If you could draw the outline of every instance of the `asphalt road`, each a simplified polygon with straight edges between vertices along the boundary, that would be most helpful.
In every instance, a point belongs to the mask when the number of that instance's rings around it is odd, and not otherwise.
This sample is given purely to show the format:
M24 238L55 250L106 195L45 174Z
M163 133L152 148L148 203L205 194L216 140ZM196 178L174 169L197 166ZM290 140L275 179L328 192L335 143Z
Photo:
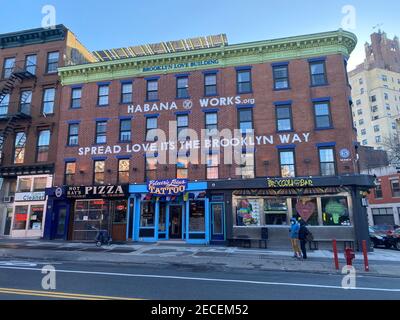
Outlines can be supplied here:
M171 267L112 264L103 264L82 262L78 263L54 263L56 284L55 290L42 290L42 279L47 274L42 274L43 262L32 262L0 260L0 300L41 299L90 300L109 299L182 300L283 300L296 300L369 299L400 300L400 278L362 276L356 277L356 289L343 289L341 285L343 277L338 275L268 271L259 271L225 270L217 271L213 268L201 267L194 268L184 267Z

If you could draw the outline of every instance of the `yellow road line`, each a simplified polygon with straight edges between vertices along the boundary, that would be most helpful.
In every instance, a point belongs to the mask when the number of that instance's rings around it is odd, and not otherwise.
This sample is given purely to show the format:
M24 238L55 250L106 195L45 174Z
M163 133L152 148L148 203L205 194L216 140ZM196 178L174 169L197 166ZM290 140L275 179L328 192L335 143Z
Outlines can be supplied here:
M80 294L73 294L61 292L42 291L28 290L15 289L7 288L0 288L0 293L9 294L23 295L34 296L40 296L56 298L76 299L83 300L140 300L142 299L130 298L119 297L103 296L92 295Z

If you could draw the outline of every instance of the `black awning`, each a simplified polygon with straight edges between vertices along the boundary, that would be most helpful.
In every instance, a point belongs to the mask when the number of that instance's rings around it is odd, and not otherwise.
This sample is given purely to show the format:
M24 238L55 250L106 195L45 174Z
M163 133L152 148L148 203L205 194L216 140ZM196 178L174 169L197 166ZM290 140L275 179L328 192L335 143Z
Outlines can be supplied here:
M45 165L23 166L7 166L9 167L0 166L0 177L15 177L23 175L30 175L49 174L53 174L54 172L54 164L43 164Z

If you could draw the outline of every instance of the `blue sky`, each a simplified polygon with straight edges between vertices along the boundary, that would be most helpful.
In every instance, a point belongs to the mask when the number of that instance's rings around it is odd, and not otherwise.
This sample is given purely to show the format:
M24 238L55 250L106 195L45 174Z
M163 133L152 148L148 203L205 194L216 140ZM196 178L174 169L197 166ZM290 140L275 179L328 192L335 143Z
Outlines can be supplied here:
M41 12L44 5L54 5L56 9L56 22L64 24L71 29L88 49L95 50L113 48L214 34L226 33L230 44L334 30L340 28L343 17L342 7L346 5L354 5L356 16L356 29L352 30L359 38L359 44L351 60L351 66L363 60L363 45L373 31L374 25L383 24L381 28L387 32L389 37L400 34L400 24L398 16L400 9L400 1L390 0L333 0L329 1L305 0L283 0L277 1L261 0L114 0L109 2L98 0L0 0L1 5L0 18L0 34L35 27L40 27L43 16Z

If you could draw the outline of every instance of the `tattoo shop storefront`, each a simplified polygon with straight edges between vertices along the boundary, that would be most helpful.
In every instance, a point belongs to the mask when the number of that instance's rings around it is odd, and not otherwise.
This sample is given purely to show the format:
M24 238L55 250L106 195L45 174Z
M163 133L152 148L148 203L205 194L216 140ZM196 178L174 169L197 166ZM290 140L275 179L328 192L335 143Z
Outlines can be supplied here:
M269 247L282 248L289 247L288 232L291 217L301 218L306 221L315 238L319 243L319 249L331 248L332 240L336 239L340 242L353 242L356 248L360 248L363 239L369 241L365 196L367 191L374 186L373 177L364 175L354 175L352 176L318 177L298 178L258 178L251 180L233 180L209 182L208 189L211 198L216 195L220 195L225 199L227 234L227 239L244 236L253 239L261 239L261 229L267 227L269 238L268 242Z
M133 227L132 234L127 236L135 241L150 242L174 240L183 241L194 244L208 244L210 240L209 229L209 202L206 195L207 187L207 182L190 182L185 179L170 179L166 180L153 180L144 185L130 185L130 203L134 204L132 207Z
M92 241L94 240L98 230L106 230L111 234L113 241L126 241L127 230L128 198L128 185L111 185L107 186L71 186L47 189L46 192L49 196L48 209L51 213L46 224L45 238L50 239L62 239L78 241Z

